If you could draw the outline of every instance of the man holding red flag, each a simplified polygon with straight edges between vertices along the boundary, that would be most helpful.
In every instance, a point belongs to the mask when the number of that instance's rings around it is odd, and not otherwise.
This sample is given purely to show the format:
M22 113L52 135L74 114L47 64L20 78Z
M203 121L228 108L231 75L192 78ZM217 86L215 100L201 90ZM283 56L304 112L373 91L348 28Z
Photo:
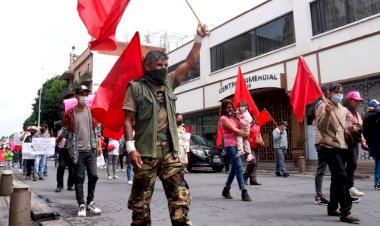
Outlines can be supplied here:
M198 59L201 46L202 39L207 33L207 28L204 24L198 26L193 46L184 63L179 66L175 71L167 74L168 58L165 53L157 51L151 51L146 54L143 64L143 75L141 79L130 83L127 89L123 106L125 112L124 127L124 134L126 142L126 148L132 164L135 169L131 194L128 203L128 208L132 210L132 225L151 225L150 208L150 203L157 175L161 180L167 197L172 225L192 225L188 215L191 197L189 188L184 178L184 168L178 157L178 139L175 112L176 108L175 104L176 98L173 91L184 79L185 74L194 66ZM132 127L135 118L135 135Z

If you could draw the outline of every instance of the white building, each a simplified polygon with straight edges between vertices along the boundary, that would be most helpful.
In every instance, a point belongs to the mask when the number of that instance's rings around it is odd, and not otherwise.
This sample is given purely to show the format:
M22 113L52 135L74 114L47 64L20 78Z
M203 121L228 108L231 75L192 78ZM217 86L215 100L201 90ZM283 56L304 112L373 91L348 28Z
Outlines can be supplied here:
M327 84L334 81L344 84L345 93L354 90L359 91L367 102L359 107L363 114L366 103L373 98L380 99L380 0L365 1L339 0L271 0L251 9L213 29L207 37L203 39L199 65L189 75L189 80L175 90L178 99L177 104L177 111L184 115L185 123L191 125L192 132L204 136L209 139L214 139L217 130L218 114L221 99L233 94L233 86L239 66L249 83L252 96L259 109L266 108L277 122L284 120L290 122L290 144L293 148L300 134L307 134L307 159L317 159L310 130L311 118L305 116L305 124L299 124L292 113L287 94L292 88L297 70L298 56L303 55L317 80L321 84ZM274 154L271 142L271 133L274 128L274 123L269 123L261 128L266 145L262 153L262 160L274 160ZM174 70L178 63L183 62L194 43L191 42L169 53L169 65L175 65L168 70ZM368 154L361 152L360 160L368 159Z

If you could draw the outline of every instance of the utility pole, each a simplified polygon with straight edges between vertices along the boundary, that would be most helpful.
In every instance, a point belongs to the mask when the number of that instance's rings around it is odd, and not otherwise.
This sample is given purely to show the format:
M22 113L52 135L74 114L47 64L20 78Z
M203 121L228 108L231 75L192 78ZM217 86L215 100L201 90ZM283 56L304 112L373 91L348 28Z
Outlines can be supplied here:
M38 116L38 128L40 125L40 121L41 107L41 95L43 87L42 86L39 92L39 101Z
M40 127L40 121L41 107L41 96L43 88L43 84L39 92L39 100L38 115L38 127ZM42 71L42 75L44 74L43 71L44 73L44 68L42 68L41 71Z

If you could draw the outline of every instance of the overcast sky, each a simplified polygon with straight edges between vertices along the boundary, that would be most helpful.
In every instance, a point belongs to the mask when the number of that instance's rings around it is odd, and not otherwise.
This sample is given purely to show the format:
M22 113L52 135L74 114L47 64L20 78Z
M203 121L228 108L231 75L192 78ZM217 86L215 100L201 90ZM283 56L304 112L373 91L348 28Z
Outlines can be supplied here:
M69 55L72 46L76 46L76 53L80 54L85 50L90 39L86 29L79 17L76 9L77 1L73 0L21 0L9 1L1 0L0 5L0 20L1 30L0 41L1 45L0 52L1 61L0 74L0 136L6 136L22 130L22 124L30 115L39 89L45 81L57 74L61 74L69 67ZM131 39L135 31L139 31L142 39L144 34L164 31L187 35L192 38L196 30L197 20L184 0L131 0L118 27L116 37L118 41L127 41ZM212 28L253 7L265 0L188 0L202 22Z

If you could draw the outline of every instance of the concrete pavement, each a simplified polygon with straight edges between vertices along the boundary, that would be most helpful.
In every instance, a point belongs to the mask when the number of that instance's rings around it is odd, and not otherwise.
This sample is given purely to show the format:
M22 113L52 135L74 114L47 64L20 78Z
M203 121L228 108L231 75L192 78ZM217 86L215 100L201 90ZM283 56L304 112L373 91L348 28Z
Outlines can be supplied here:
M220 195L227 175L223 173L215 173L205 170L187 174L186 179L190 187L193 200L191 205L190 216L194 225L315 225L342 225L337 217L327 217L326 207L314 205L314 173L315 169L310 163L305 175L298 174L298 170L289 161L288 165L291 176L287 178L273 176L274 163L262 163L259 167L259 179L263 186L248 186L248 191L254 201L250 203L241 201L240 193L235 179L231 192L234 200L226 200ZM49 166L49 176L43 181L25 181L23 175L16 171L15 178L22 183L28 184L35 195L39 197L39 201L48 205L51 213L57 213L62 221L74 225L129 225L131 220L131 212L127 207L127 202L131 186L127 184L125 172L119 172L120 179L114 180L107 180L106 169L98 169L99 178L95 196L95 202L103 211L101 216L88 215L88 217L80 218L76 216L78 208L75 199L75 193L66 189L59 193L54 192L56 185L55 177L56 168ZM373 181L370 177L371 168L359 168L356 183L357 188L366 193L359 204L354 204L352 212L362 219L361 225L380 225L380 218L378 211L378 204L380 200L380 191L373 190ZM153 225L170 225L170 222L166 200L161 183L158 179L151 205ZM325 177L323 188L324 193L329 195L329 177ZM2 222L5 208L2 204L5 197L1 197L0 205ZM53 224L52 219L47 219L50 225L63 225L59 223ZM49 165L55 164L50 160ZM39 225L35 221L33 225Z

